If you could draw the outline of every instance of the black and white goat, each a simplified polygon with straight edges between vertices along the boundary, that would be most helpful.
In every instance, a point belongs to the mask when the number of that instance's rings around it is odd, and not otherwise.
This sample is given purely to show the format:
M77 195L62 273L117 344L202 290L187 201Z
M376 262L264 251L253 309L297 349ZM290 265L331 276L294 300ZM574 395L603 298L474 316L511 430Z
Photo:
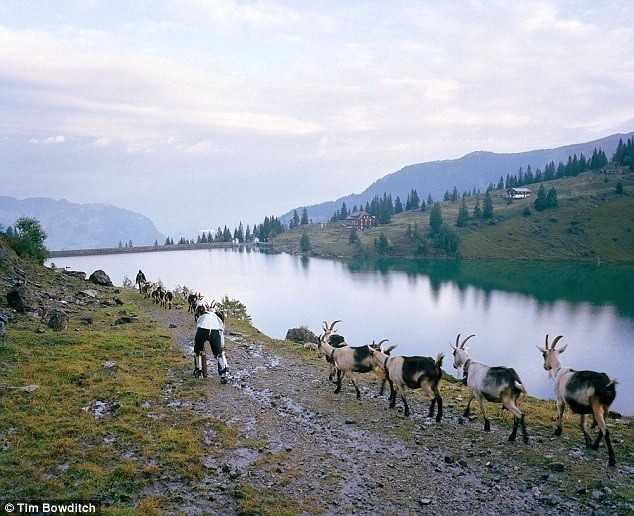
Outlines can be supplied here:
M438 405L437 422L442 419L442 398L439 391L439 386L442 375L441 367L444 354L439 352L435 358L418 356L400 356L390 357L387 353L396 347L396 344L384 351L381 344L377 349L370 347L371 360L374 366L383 368L386 378L390 385L391 390L389 407L394 409L396 402L396 396L400 395L404 405L404 414L407 418L410 414L405 394L405 388L416 389L421 389L432 398L430 409L428 417L433 417L436 404Z
M557 336L549 348L548 335L546 335L545 347L537 347L544 357L544 368L554 381L554 389L557 401L558 417L558 423L555 435L559 436L562 432L562 418L566 404L570 407L573 412L580 415L580 426L584 435L586 446L596 450L603 436L608 450L609 460L609 466L616 466L615 456L605 419L609 412L609 408L616 396L616 381L611 379L605 373L592 371L576 371L570 368L563 368L558 356L565 351L567 344L559 349L554 348L562 336ZM594 443L586 428L587 414L593 414L595 423L600 428L600 432Z
M356 381L355 373L365 373L373 371L383 380L381 388L382 393L385 381L383 368L375 368L371 362L370 346L350 347L346 345L337 347L330 344L329 340L331 335L335 333L334 327L339 321L334 321L330 326L324 321L323 326L324 332L320 337L318 345L319 353L324 355L333 361L337 374L337 387L334 393L337 394L340 392L343 379L348 373L355 388L357 400L361 397L359 388Z
M164 303L163 305L165 309L172 309L172 305L174 297L173 292L171 291L166 291L164 295Z
M154 304L161 304L161 307L165 291L162 285L159 284L156 289L152 292L151 296Z
M514 415L513 429L508 439L513 442L516 438L518 426L521 423L524 443L529 442L525 425L524 415L517 406L518 401L521 394L526 394L526 390L517 373L514 369L502 366L491 367L471 359L468 354L468 348L465 350L465 343L475 335L468 336L459 344L460 334L458 334L455 346L451 345L454 357L453 368L458 369L463 368L463 380L472 391L472 395L469 399L464 413L465 417L469 415L471 402L477 398L485 421L484 430L490 432L490 423L485 411L484 400L500 403Z
M195 313L196 309L199 305L202 300L204 296L199 292L197 293L190 293L187 298L188 304L188 312L190 312Z
M142 295L145 299L150 298L155 288L155 284L148 281L148 282L143 283L141 290Z

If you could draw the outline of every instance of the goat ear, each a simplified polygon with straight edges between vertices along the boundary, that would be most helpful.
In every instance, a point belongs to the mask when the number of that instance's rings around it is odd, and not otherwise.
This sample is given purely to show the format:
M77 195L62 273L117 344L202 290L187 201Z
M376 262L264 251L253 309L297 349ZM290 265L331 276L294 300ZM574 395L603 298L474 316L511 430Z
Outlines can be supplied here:
M568 344L566 344L558 350L560 354L564 352L566 349Z
M540 347L536 345L536 347L541 353L545 353L547 350L546 348Z
M398 345L399 344L393 344L391 345L383 352L387 355L389 355L393 349L394 350Z

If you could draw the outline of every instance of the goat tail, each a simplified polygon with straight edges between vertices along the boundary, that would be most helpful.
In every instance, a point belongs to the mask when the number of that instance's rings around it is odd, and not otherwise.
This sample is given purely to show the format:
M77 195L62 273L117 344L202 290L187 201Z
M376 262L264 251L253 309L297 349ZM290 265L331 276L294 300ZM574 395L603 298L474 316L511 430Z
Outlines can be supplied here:
M618 382L615 380L611 379L597 394L600 402L605 405L610 406L616 397L616 389L615 387Z
M526 395L527 393L527 391L524 385L521 383L517 381L515 383L516 388L520 390L522 393Z
M440 368L442 366L442 362L444 357L444 353L443 352L439 352L441 353L438 353L435 359L435 364L434 364L436 368Z

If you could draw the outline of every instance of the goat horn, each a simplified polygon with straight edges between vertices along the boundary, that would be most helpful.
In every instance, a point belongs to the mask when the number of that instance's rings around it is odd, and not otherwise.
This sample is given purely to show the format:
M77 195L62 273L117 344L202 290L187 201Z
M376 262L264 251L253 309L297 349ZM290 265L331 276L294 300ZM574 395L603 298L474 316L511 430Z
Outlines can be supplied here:
M554 340L552 344L551 349L555 349L555 346L562 337L563 339L563 336L562 335L558 335Z
M384 342L388 342L390 340L388 339L384 339L380 341L376 346L378 349L382 349L382 345Z
M459 347L459 339L461 334L458 334L456 340L456 348Z
M460 348L463 349L466 342L471 338L475 336L475 334L472 334L465 338L460 345Z
M549 349L549 345L548 340L549 336L550 335L546 334L545 339L545 349L547 350Z
M334 326L338 323L342 321L340 320L336 320L330 325L329 330L331 331L335 331L334 328Z

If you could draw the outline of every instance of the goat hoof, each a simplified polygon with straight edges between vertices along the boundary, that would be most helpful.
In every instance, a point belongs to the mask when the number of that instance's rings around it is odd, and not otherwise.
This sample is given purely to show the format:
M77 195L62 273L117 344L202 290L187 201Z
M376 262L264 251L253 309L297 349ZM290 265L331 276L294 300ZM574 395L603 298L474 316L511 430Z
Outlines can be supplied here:
M554 433L555 436L560 436L562 433L562 428L557 428Z
M484 430L488 432L489 430L490 432L490 423L487 421L486 421L484 426Z
M615 467L616 466L616 462L614 458L610 458L609 461L608 465L611 467Z
M509 435L508 441L513 442L516 440L516 436L512 435L510 437Z

